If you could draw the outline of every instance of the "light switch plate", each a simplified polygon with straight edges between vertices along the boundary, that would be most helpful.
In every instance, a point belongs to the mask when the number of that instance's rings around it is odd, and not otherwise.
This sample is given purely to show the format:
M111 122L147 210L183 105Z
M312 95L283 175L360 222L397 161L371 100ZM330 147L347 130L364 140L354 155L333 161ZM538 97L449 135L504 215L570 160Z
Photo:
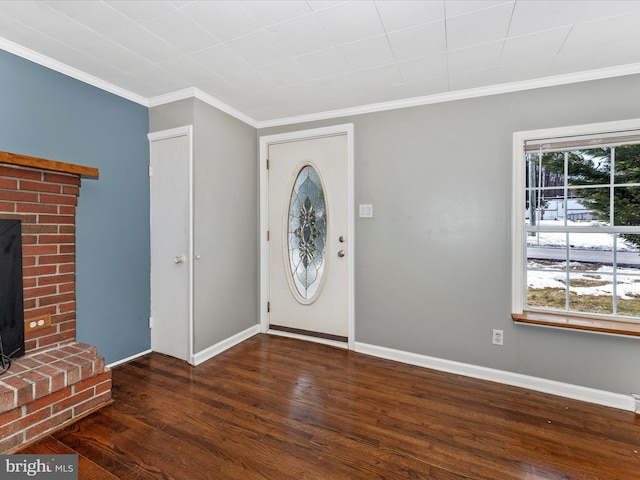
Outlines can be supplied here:
M362 218L372 218L373 216L373 206L370 204L360 204L359 207L359 217Z

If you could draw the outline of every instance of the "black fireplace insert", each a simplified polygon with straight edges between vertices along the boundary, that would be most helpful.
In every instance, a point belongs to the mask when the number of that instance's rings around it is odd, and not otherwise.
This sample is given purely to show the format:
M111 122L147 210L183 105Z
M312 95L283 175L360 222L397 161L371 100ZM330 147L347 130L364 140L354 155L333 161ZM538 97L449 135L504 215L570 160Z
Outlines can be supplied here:
M0 219L0 353L3 357L0 372L9 368L10 359L25 354L24 335L24 315L23 290L21 221L12 219Z

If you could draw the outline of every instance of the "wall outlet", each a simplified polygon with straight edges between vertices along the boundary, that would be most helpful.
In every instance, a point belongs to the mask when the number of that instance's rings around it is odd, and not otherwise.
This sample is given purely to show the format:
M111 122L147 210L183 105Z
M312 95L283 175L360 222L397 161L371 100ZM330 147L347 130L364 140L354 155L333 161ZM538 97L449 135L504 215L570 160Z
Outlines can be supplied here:
M51 317L50 313L45 315L25 320L25 332L30 332L36 330L42 329L51 326Z
M504 337L503 330L499 330L495 329L493 331L492 339L492 343L495 345L503 345Z

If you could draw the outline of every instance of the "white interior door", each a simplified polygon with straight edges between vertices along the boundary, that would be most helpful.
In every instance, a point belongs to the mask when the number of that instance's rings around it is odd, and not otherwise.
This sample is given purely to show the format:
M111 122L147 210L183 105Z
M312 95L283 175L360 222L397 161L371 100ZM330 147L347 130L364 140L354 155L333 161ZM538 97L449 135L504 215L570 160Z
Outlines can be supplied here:
M192 307L192 247L191 196L191 141L190 128L153 133L149 135L151 163L150 175L151 209L151 347L155 351L189 361L191 355Z
M269 258L269 323L271 328L278 328L303 334L335 336L346 341L349 334L349 268L352 242L350 237L348 205L349 179L347 134L329 136L270 144L268 148L269 167L268 174Z

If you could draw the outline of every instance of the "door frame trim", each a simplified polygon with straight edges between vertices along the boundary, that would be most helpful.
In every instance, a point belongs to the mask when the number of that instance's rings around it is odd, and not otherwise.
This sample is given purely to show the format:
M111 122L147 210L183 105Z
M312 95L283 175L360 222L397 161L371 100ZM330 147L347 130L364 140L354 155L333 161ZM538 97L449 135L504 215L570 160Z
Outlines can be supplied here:
M189 214L188 225L188 243L186 256L189 260L187 264L188 270L188 287L189 291L188 310L188 345L186 361L195 366L194 347L194 300L193 296L194 288L194 220L193 216L194 208L194 186L193 163L193 125L184 126L150 133L147 135L149 143L183 136L187 136L188 144L188 210ZM150 156L149 161L150 173L149 177L150 197L151 199L152 179L152 160ZM153 242L153 232L151 223L153 204L150 202L150 241ZM152 335L150 330L150 344L152 350ZM151 296L150 297L150 316L152 311ZM151 281L152 269L150 271L150 283ZM153 265L153 259L151 259L151 265Z
M269 243L267 239L267 232L269 228L268 181L267 159L269 145L294 141L346 134L347 142L347 231L350 247L349 253L346 257L348 274L347 282L348 312L348 348L352 351L355 347L355 264L354 260L355 242L354 172L354 128L352 123L263 136L259 137L259 153L258 157L260 177L259 195L260 209L259 241L260 255L260 298L259 311L260 331L266 334L269 329L269 315L267 308L270 296L270 262ZM315 337L305 337L309 340L318 341L323 340Z

